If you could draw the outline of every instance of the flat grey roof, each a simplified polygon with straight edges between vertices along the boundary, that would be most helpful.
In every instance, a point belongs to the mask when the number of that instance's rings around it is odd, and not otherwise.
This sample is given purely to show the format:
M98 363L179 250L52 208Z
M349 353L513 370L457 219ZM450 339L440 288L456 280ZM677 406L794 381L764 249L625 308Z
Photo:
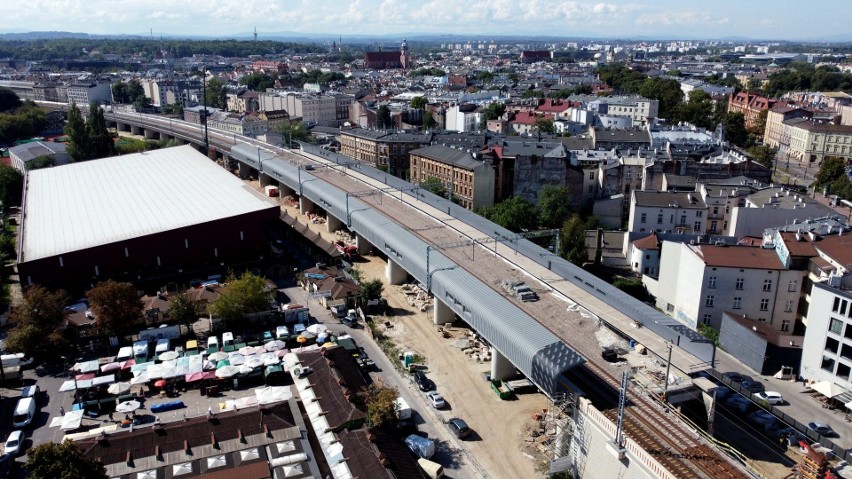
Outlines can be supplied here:
M24 197L24 214L20 260L29 261L221 219L232 217L276 207L275 203L208 159L189 145L71 164L29 172Z
M410 151L410 155L418 155L443 163L452 165L469 170L473 170L482 165L482 162L472 158L470 153L464 150L459 150L449 147L441 145L433 145Z

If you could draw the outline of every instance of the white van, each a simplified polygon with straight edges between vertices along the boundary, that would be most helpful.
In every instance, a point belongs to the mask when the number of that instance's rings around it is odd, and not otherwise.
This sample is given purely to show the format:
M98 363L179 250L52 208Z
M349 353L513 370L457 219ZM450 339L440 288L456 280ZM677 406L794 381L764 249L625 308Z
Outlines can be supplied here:
M234 344L234 338L232 332L226 332L222 334L222 345L223 351L229 352L229 351L233 350Z
M280 325L276 327L276 339L281 340L285 340L289 338L289 331L286 325Z
M39 385L33 385L31 386L26 386L22 388L21 398L25 398L30 397L37 399L40 391Z
M424 458L419 458L417 461L418 465L430 479L441 479L444 475L442 465L439 464Z
M149 352L149 345L147 340L141 340L133 343L133 349L134 357L137 363L143 363L148 360Z
M158 357L162 353L169 351L170 347L170 340L167 338L162 338L157 341L155 348L155 353Z
M32 397L26 397L18 400L17 404L15 408L12 423L14 427L19 428L28 426L32 421L36 412L36 400Z

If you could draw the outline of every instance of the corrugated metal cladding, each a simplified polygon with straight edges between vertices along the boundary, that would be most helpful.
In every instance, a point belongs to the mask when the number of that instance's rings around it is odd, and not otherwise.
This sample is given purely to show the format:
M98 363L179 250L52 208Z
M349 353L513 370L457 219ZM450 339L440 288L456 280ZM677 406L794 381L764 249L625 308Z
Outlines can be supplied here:
M584 362L584 358L530 316L522 311L502 295L467 272L438 251L429 251L429 270L433 272L431 284L435 297L446 304L477 331L542 390L550 394L558 392L557 377L565 371ZM423 284L427 284L426 269L427 244L409 231L356 197L350 197L348 206L351 219L351 229L366 239ZM295 164L283 159L267 159L263 158L263 171L294 190L299 191L298 178L301 174L303 195L341 220L346 221L346 193L326 183L321 175L313 175L303 170L299 173ZM257 164L257 149L239 144L232 149L231 156L248 164ZM387 182L395 186L395 178ZM410 186L406 181L398 187Z
M517 248L518 252L541 265L607 303L621 313L640 322L656 334L673 342L696 357L699 362L711 362L716 348L701 335L648 305L624 293L575 265L550 253L543 248L525 239L520 239L506 242L504 238L518 238L514 233L482 217L447 200L419 188L409 194L442 211L447 211L462 222L476 228L492 237L500 237L505 244ZM394 187L402 189L412 187L408 182L363 164L358 172ZM302 144L302 149L309 153L323 157L342 165L352 163L352 159L342 155L324 150L314 145Z

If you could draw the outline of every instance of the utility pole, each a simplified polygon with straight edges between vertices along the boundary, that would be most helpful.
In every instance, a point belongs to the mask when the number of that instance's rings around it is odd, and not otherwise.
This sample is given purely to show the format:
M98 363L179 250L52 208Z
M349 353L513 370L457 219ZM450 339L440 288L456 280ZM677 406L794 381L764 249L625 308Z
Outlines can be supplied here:
M204 136L205 154L209 159L210 154L209 143L208 131L207 118L208 114L206 92L206 68L204 68L202 72L202 76L203 94L202 93L204 111L203 116Z
M671 365L671 361L673 346L671 341L668 341L667 344L668 350L668 354L666 372L664 380L664 388L663 401L667 403L667 395L669 383L669 377Z

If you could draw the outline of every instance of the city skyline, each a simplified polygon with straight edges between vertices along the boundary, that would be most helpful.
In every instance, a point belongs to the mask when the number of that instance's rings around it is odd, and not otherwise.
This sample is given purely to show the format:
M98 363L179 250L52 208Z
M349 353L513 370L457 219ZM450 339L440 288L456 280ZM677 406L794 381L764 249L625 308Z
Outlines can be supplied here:
M548 0L432 0L426 3L412 0L328 0L324 2L251 0L236 3L201 0L192 3L191 8L176 8L175 3L164 0L116 0L36 0L29 2L15 0L0 4L0 12L7 26L2 32L63 31L103 35L146 35L217 37L246 36L256 29L261 40L264 34L275 35L281 32L309 35L403 35L407 33L472 35L588 37L614 38L707 39L740 38L774 40L852 41L852 31L839 19L852 17L852 3L836 0L820 1L820 9L832 15L813 15L813 4L790 0L747 2L720 0L711 5L664 0L652 1L611 0L604 2L587 2Z

